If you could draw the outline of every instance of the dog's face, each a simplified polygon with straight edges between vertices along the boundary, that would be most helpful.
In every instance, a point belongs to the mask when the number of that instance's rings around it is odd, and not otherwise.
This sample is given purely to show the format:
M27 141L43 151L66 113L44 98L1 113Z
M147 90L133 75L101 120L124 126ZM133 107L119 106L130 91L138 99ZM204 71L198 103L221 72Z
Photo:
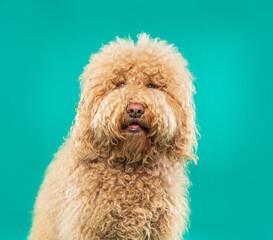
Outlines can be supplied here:
M181 160L185 158L193 159L192 150L195 140L194 107L192 100L192 93L194 89L191 83L190 74L186 68L186 63L182 56L164 43L148 40L144 45L139 38L138 46L132 46L132 43L121 40L103 49L101 53L93 56L82 77L82 96L76 120L77 132L85 141L86 145L90 144L98 155L108 154L120 159L124 159L128 162L144 161L157 158L158 155L168 155L168 159Z
M174 104L168 98L166 91L167 86L158 70L158 74L150 75L146 73L147 69L142 69L137 65L132 65L127 69L123 70L114 71L112 79L108 83L107 89L110 89L102 98L96 110L96 112L91 122L91 126L95 134L95 137L100 143L108 139L112 145L117 146L120 152L128 159L132 159L136 160L151 151L152 147L156 146L163 150L162 147L171 144L175 134L178 120L176 119L175 112L180 110L175 108Z

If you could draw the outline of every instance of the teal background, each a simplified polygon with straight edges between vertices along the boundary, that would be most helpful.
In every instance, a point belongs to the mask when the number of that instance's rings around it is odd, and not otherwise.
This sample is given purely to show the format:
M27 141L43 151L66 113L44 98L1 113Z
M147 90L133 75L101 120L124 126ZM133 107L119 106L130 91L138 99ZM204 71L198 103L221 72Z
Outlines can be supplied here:
M1 89L1 113L0 124L1 128L0 221L0 240L26 239L31 223L31 213L36 195L45 170L67 133L72 123L79 98L79 84L77 80L88 60L90 54L97 52L102 45L114 40L115 36L136 38L137 33L146 32L175 44L186 58L196 79L196 93L197 119L201 136L198 152L199 163L190 167L190 177L193 184L190 189L191 205L191 226L185 238L191 240L260 239L264 240L273 239L273 221L272 138L273 130L272 126L273 46L273 5L272 1L231 0L227 1L210 0L164 1L66 1L62 0L22 1L0 1L1 47L0 69Z

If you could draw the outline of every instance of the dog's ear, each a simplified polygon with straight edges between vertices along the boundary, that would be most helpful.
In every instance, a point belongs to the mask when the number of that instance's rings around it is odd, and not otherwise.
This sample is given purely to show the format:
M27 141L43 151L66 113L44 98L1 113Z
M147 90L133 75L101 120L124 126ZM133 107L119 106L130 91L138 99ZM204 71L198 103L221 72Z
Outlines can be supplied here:
M94 132L92 128L91 124L105 95L109 90L109 86L107 85L107 81L103 81L103 79L108 77L103 76L103 71L100 71L101 76L97 76L94 72L97 72L91 59L90 62L85 68L83 73L80 77L81 89L81 98L77 110L77 114L75 119L75 123L71 130L71 135L73 136L74 140L78 142L78 146L81 148L80 152L95 152L94 145Z
M172 154L177 161L181 161L185 163L192 161L196 162L197 158L196 154L197 146L197 139L196 137L198 134L195 123L194 118L194 113L193 106L185 106L181 108L181 112L178 113L177 130L176 130L172 145Z
M84 158L86 156L81 156L93 150L91 145L93 136L93 132L91 127L90 126L90 121L91 123L93 109L92 104L90 104L86 101L85 94L82 94L81 97L78 107L75 112L77 112L74 125L71 128L71 136L75 143L76 148L76 152L81 155L80 158Z
M187 163L192 161L196 162L197 160L196 149L197 151L197 136L200 136L197 129L195 119L195 105L193 100L193 96L195 92L194 84L192 84L193 78L190 73L185 66L185 71L182 78L177 81L180 86L176 88L173 92L175 93L174 99L175 103L175 112L177 124L177 128L173 140L171 152L173 157L178 161L183 161L181 162Z

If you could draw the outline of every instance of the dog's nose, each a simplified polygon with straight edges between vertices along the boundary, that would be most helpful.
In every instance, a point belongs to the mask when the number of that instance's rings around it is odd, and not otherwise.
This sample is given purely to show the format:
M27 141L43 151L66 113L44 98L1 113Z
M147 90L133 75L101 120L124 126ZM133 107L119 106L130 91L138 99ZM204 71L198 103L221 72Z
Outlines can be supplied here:
M126 111L129 116L129 117L134 118L140 118L144 113L145 109L143 105L139 103L133 103L129 104L126 110Z

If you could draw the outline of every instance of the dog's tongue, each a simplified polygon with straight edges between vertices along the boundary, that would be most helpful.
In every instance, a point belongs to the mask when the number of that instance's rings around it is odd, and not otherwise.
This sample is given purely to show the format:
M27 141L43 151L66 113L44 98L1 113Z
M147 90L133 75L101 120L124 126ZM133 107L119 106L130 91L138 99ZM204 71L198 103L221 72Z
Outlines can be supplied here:
M140 129L140 126L137 124L132 124L129 126L130 130L136 130Z

